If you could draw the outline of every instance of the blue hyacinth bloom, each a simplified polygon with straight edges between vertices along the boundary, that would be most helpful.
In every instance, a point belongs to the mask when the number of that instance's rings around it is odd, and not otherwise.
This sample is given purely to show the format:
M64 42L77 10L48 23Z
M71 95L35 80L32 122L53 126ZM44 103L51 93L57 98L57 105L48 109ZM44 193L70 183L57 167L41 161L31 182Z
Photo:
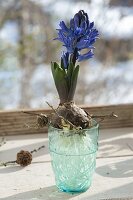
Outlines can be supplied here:
M64 53L64 51L61 58L63 60L64 68L67 69L68 69L69 61L69 53L68 52Z
M93 45L98 37L99 35L98 30L94 28L94 22L90 22L87 14L82 10L80 11L73 16L75 17L71 19L69 27L67 27L64 21L61 21L59 25L61 27L58 29L58 37L54 39L56 39L62 42L64 44L62 45L66 47L68 53L71 54L75 54L76 52L76 60L81 61L86 60L93 57L94 53L93 52L94 47ZM80 52L84 49L87 49L88 51L89 52L85 53ZM63 56L63 58L65 66L67 66L65 63L67 60L65 56Z

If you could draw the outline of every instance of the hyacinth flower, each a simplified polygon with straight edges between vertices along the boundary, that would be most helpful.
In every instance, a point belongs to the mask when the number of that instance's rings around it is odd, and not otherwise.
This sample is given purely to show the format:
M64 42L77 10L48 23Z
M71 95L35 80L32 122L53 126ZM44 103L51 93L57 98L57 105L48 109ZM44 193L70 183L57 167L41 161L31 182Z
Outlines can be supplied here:
M60 103L63 103L73 101L73 99L76 87L78 74L79 70L79 63L76 65L77 62L80 62L92 58L94 54L93 52L94 48L94 44L99 35L97 29L94 28L94 22L90 22L87 13L86 13L82 10L75 14L75 16L70 21L69 26L67 26L63 20L59 23L60 28L56 30L58 31L58 37L54 40L59 40L63 45L67 51L62 53L61 62L60 66L55 62L52 63L52 71L56 86L60 99ZM82 49L87 51L86 53L82 53Z
M58 35L54 40L57 40L61 42L65 50L62 53L60 64L55 63L57 62L52 62L51 65L52 72L57 91L58 91L60 102L59 106L57 110L58 114L64 117L68 120L75 126L79 127L84 128L91 126L91 118L88 118L87 114L80 108L74 104L74 98L80 66L80 62L87 60L93 57L94 53L93 54L94 48L94 44L99 35L98 30L94 26L94 22L90 22L88 15L82 10L75 14L73 18L70 21L68 27L63 20L59 24L59 28L57 29ZM52 123L55 127L59 128L61 126L56 122L60 121L57 115L55 115Z

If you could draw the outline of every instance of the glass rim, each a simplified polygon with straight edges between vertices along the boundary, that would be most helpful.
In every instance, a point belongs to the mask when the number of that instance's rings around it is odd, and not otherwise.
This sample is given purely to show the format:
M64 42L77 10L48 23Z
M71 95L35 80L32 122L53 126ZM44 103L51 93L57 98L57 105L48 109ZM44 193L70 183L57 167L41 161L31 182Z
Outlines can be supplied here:
M53 126L49 123L48 126L48 128L51 127L55 130L59 131L63 132L62 131L66 132L70 131L68 132L82 131L89 131L94 130L98 128L99 128L99 123L96 122L96 120L93 120L96 124L89 128L82 129L80 130L81 129L77 130L76 129L74 130L67 130L63 129L65 130L57 128Z

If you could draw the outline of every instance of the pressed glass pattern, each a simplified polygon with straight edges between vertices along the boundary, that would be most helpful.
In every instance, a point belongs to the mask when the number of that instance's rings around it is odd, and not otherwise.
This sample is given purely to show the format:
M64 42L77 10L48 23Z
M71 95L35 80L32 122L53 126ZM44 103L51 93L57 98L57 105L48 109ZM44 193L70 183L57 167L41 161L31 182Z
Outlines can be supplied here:
M84 192L90 187L92 179L92 176L95 169L96 161L96 153L98 145L97 146L98 136L98 125L97 125L92 128L83 130L82 130L78 132L74 131L57 129L51 126L49 126L48 134L49 136L49 148L51 156L52 161L52 165L55 176L56 184L59 189L66 192L76 193L77 192Z

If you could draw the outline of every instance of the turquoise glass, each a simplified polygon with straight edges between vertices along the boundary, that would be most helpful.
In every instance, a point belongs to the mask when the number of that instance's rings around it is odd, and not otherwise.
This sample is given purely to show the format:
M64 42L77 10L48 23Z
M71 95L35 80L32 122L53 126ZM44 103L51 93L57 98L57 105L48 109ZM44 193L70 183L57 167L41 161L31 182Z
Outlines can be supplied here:
M48 130L49 142L49 148L52 161L52 165L55 176L55 179L57 187L62 191L70 193L77 193L84 192L90 187L92 180L92 176L95 170L96 162L96 154L98 147L98 129L99 125L94 121L94 126L91 128L82 130L77 132L78 131L63 130L55 128L51 126L50 125Z

